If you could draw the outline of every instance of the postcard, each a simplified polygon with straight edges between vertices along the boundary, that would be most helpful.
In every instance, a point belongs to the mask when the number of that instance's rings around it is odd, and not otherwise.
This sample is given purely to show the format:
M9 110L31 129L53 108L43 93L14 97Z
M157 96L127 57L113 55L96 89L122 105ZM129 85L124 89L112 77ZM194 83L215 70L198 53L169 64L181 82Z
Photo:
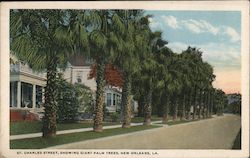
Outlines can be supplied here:
M1 70L1 96L1 157L11 158L36 157L100 157L131 158L202 157L249 157L249 1L244 1L88 1L84 2L1 2Z

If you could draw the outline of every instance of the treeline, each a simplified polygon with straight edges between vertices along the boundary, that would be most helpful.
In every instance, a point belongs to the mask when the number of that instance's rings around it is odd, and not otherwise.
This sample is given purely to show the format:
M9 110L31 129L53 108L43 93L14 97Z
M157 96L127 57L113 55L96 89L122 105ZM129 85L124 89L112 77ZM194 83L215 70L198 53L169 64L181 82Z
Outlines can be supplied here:
M223 107L227 104L227 99L223 91L213 87L212 82L214 81L215 77L212 66L202 60L202 52L198 49L189 47L184 51L179 54L175 53L170 49L165 46L158 50L150 60L155 60L156 67L150 71L153 73L148 76L144 68L141 69L140 73L135 74L136 76L133 81L134 92L135 96L139 102L139 116L145 116L145 124L150 123L151 112L151 108L153 113L163 117L163 122L167 122L171 114L173 120L176 120L179 116L181 120L186 119L206 118L211 116L215 111L218 115L222 115L223 111ZM151 79L151 85L148 84ZM142 61L146 63L146 60Z
M45 114L43 120L43 137L48 137L56 135L56 111L58 104L56 100L56 93L55 88L58 68L62 69L65 68L69 57L76 53L84 53L84 56L95 60L96 68L96 81L97 85L94 115L95 113L93 129L98 132L102 131L103 112L104 100L104 88L107 84L105 77L105 65L110 64L118 70L122 75L122 127L126 128L130 127L131 117L131 100L132 94L138 100L140 109L140 114L145 117L144 124L149 125L150 121L152 110L160 110L159 114L163 116L163 121L167 121L169 113L176 119L179 115L182 119L190 117L191 107L193 107L193 118L209 117L213 112L215 108L218 113L222 115L223 107L222 100L225 95L223 91L214 89L212 83L215 78L212 66L202 60L202 52L198 49L189 47L184 51L179 54L175 53L167 47L167 41L163 39L160 31L153 32L149 26L149 21L150 15L145 15L144 10L48 10L10 10L10 36L11 52L16 55L19 59L28 63L31 68L38 71L46 70L47 74L47 84L45 88Z

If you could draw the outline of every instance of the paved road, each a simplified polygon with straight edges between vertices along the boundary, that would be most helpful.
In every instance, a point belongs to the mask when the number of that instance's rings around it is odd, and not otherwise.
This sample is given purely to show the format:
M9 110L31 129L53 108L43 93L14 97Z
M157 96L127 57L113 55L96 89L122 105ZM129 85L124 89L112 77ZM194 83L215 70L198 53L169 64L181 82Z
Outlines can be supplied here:
M193 122L171 126L167 126L155 129L137 132L124 135L109 137L93 140L85 141L74 143L57 146L51 147L58 149L231 149L234 140L240 128L241 124L241 120L239 116L231 115L225 115L223 116L214 118L195 122Z

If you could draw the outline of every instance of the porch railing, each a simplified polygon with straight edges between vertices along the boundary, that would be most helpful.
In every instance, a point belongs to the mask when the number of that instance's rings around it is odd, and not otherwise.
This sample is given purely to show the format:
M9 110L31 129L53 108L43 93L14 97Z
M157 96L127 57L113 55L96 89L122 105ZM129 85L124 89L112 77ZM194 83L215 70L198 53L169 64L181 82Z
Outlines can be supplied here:
M23 72L21 73L26 73L28 74L37 76L42 78L46 78L46 73L38 72L33 71L32 69L25 65L19 64L11 64L10 67L10 72L15 73L19 73Z

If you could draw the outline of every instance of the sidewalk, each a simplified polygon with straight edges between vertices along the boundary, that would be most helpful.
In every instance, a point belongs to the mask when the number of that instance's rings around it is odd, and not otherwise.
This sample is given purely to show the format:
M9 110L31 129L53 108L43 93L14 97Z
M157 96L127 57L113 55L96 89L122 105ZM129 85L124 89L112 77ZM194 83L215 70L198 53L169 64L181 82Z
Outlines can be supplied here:
M21 139L30 138L41 137L42 135L41 131L40 133L23 134L19 135L14 135L10 136L10 140L14 140ZM73 129L67 130L57 131L56 135L64 134L75 133L82 132L91 131L94 129L92 128L82 128L80 129ZM103 129L108 129L117 128L121 127L120 123L119 125L104 126ZM162 126L161 124L157 124L163 122L161 121L152 121L151 124ZM138 126L144 124L142 123L131 123L131 126Z

